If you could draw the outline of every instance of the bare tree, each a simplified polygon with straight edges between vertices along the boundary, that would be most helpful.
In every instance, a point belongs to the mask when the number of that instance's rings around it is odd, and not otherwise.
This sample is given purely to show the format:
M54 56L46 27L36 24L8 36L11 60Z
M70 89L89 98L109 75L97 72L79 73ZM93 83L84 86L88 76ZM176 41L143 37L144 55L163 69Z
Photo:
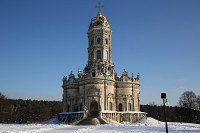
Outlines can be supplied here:
M183 107L182 113L185 114L185 115L187 122L192 122L193 118L194 120L195 114L192 112L197 109L196 106L197 108L196 103L197 99L196 94L192 91L187 91L183 93L179 99L178 104L180 107Z
M192 91L187 91L183 93L179 99L178 103L180 107L188 108L192 109L196 109L196 101L197 99L196 94Z
M200 112L200 94L197 98L196 102L197 104L197 108Z
M6 99L5 95L3 95L0 91L0 99Z

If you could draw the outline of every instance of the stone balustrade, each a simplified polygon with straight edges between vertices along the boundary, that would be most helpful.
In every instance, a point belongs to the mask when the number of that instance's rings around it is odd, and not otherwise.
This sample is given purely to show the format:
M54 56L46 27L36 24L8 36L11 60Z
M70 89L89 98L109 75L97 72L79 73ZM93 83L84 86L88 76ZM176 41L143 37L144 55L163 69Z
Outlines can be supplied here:
M60 122L71 123L75 121L77 121L83 119L84 115L84 111L80 111L78 112L65 112L59 113L57 117Z
M105 111L101 112L101 118L104 119L110 119L116 121L120 123L125 122L135 122L143 118L146 118L146 113L144 112L126 111L128 112L113 111Z

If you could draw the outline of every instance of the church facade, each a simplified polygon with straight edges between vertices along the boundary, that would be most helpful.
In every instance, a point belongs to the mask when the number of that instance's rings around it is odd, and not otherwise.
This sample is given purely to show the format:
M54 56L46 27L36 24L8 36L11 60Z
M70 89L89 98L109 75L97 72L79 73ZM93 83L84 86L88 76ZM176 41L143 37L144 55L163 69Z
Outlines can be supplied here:
M109 111L127 112L130 111L140 111L140 98L139 100L140 77L139 72L134 79L134 74L130 77L128 76L128 72L124 71L121 76L118 76L114 65L112 62L112 46L111 48L112 32L109 21L99 10L97 16L92 18L90 22L87 34L88 36L88 62L83 70L78 70L78 77L76 78L72 71L69 76L64 76L62 88L63 88L63 112L75 112L82 111L87 108L87 116L93 116L100 117L102 112Z

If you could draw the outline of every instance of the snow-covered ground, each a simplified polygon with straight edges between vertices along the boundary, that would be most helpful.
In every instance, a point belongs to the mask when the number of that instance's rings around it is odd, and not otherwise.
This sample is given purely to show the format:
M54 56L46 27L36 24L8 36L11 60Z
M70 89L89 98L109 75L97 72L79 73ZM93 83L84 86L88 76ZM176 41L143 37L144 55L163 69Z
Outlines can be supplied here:
M135 123L126 123L119 125L111 125L107 124L107 125L87 126L74 126L63 124L56 124L57 123L51 121L39 124L0 124L0 133L34 133L38 132L45 133L72 133L70 132L79 133L86 133L90 132L95 133L102 133L100 132L107 133L156 133L165 132L165 123L156 120L152 118L147 118ZM169 122L168 124L169 130L170 133L200 133L200 124L182 123ZM54 123L56 123L55 124L51 124Z
M58 128L68 127L67 126L67 125L50 124L49 124L0 124L0 133L35 133L44 131L49 130L54 130Z

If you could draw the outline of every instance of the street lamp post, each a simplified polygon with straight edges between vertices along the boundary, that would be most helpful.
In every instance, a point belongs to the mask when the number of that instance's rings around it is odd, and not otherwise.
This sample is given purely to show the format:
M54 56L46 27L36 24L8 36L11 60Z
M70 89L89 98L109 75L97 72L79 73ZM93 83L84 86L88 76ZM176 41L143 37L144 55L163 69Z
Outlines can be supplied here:
M165 104L167 101L166 97L166 93L161 93L161 99L163 99L164 112L165 124L166 129L166 133L168 133L168 127L166 117L166 113Z

